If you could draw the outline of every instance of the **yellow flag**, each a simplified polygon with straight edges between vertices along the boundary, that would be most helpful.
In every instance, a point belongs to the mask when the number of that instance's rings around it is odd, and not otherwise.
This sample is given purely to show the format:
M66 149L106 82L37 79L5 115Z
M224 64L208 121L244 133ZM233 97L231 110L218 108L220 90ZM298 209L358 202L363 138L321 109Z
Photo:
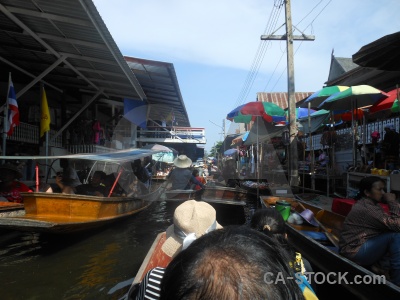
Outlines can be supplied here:
M40 128L40 136L41 138L44 134L46 132L50 130L50 124L51 122L49 109L46 94L43 86L42 95L41 111Z

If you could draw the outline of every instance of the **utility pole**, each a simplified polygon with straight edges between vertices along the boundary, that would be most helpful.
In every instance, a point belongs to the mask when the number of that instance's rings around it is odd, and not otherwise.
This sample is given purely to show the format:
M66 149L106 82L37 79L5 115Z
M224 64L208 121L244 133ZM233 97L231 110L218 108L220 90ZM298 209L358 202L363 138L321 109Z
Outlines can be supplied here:
M287 50L287 66L288 88L288 98L289 120L290 149L289 152L289 184L292 186L298 186L298 163L297 140L296 111L295 91L293 51L293 40L310 41L316 40L314 36L305 35L303 32L301 36L294 36L293 31L291 11L291 4L290 0L285 0L286 34L281 36L273 35L262 35L260 40L286 40Z

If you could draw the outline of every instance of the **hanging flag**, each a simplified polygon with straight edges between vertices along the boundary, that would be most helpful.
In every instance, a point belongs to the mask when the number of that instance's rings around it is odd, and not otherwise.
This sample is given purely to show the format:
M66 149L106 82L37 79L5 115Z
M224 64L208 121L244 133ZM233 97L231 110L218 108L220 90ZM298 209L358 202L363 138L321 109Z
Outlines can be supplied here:
M47 100L46 93L44 87L42 89L41 114L40 125L40 136L41 138L44 134L46 132L50 130L50 125L51 121L49 109Z
M15 127L20 124L19 119L19 113L15 90L10 76L7 101L8 105L8 120L6 130L8 136L12 136L14 128Z

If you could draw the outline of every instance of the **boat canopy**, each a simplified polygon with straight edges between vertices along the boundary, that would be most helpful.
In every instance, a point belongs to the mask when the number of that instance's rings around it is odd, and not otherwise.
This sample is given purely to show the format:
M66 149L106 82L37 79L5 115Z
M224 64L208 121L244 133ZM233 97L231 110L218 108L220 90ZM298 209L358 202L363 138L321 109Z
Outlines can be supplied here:
M158 150L131 148L131 149L116 151L105 153L73 154L69 155L43 156L0 156L0 160L39 160L62 159L70 159L77 160L75 159L85 160L102 161L115 162L119 162L130 161L153 155L162 151Z

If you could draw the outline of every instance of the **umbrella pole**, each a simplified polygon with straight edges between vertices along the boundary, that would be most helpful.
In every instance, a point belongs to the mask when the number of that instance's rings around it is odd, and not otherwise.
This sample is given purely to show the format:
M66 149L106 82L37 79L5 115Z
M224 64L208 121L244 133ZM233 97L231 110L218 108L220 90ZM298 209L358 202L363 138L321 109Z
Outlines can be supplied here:
M256 118L257 126L257 141L256 139L257 145L257 158L256 156L257 164L256 172L257 180L257 202L255 203L258 203L259 199L259 159L260 155L259 150L259 131L258 122L259 117Z
M315 155L314 150L313 141L311 127L311 118L310 114L311 104L309 101L308 106L308 118L309 136L310 146L311 156L310 167L310 171L311 177L314 173L314 153ZM314 187L311 188L314 189Z

